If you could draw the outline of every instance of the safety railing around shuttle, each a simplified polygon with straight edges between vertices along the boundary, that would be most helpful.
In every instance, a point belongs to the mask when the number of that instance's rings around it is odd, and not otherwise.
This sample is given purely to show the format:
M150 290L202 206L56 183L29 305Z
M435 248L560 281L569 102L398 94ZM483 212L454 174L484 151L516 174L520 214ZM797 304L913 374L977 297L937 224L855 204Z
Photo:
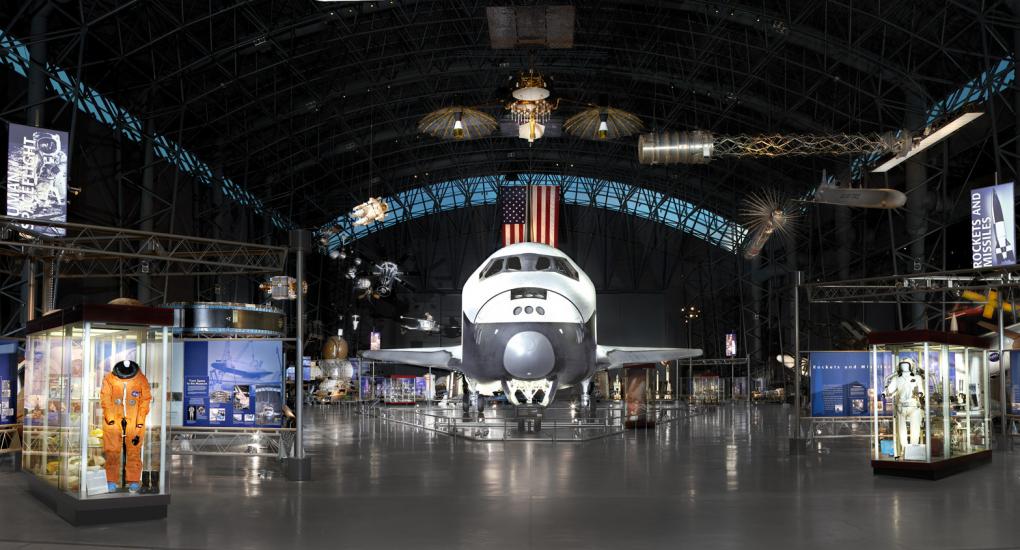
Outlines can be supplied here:
M586 414L574 409L561 408L543 411L541 415L520 415L507 408L486 410L486 417L479 417L476 413L462 414L458 408L430 407L403 407L363 404L359 410L360 414L391 422L446 435L481 441L526 441L583 442L623 433L628 425L628 418L623 409L617 406L605 408ZM684 403L678 403L667 406L660 405L649 411L650 417L657 423L665 423L690 417L701 412L704 408ZM644 418L641 425L648 425L650 419Z
M816 439L863 438L871 436L874 419L870 416L859 416L857 417L801 417L801 425L803 430L802 437L807 440ZM892 416L879 416L879 429L891 431L892 427Z
M293 446L296 429L290 428L255 428L185 427L171 427L169 443L171 455L230 456L239 456L277 458L285 458Z

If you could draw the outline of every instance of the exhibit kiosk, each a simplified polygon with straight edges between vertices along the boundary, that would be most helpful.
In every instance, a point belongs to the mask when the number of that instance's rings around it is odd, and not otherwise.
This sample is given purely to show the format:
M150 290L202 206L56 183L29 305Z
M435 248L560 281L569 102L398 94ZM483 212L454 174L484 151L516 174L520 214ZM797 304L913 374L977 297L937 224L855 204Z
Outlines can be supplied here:
M81 305L27 322L23 469L28 477L30 491L70 524L78 525L164 518L170 501L166 483L166 387L172 335L173 311L169 309L118 305Z
M989 375L987 347L980 338L956 333L918 330L894 332L871 333L868 338L870 349L872 417L873 426L871 462L875 474L883 474L938 479L991 460L989 401Z
M657 368L657 364L636 364L623 366L622 370L625 388L624 396L625 408L624 426L628 429L637 429L654 428L656 421L656 407L649 380L652 380Z

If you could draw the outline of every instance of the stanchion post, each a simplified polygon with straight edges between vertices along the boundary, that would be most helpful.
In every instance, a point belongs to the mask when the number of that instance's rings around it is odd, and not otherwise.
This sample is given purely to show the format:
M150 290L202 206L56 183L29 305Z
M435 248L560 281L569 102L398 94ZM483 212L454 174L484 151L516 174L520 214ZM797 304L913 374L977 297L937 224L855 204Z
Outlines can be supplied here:
M802 277L802 272L798 270L795 274L795 282L793 286L794 334L794 384L795 388L794 405L794 433L790 440L789 448L791 454L803 454L805 450L804 440L801 439L801 425L800 421L801 409L801 375L800 352L800 328L799 293Z
M1001 423L1002 449L1011 449L1011 437L1008 430L1008 415L1009 409L1006 400L1007 393L1006 388L1008 382L1005 357L1004 312L1005 289L1001 288L998 291L998 308L999 312L998 321L998 329L999 333L998 337L999 371L999 398L1001 418Z
M296 425L294 455L286 459L286 474L288 479L292 481L304 481L311 480L311 466L310 457L305 456L303 430L303 402L304 398L303 381L304 295L303 289L304 283L304 266L305 254L311 250L311 232L301 229L290 230L290 247L294 251L296 259L296 314L296 349L295 372L296 395L295 404Z

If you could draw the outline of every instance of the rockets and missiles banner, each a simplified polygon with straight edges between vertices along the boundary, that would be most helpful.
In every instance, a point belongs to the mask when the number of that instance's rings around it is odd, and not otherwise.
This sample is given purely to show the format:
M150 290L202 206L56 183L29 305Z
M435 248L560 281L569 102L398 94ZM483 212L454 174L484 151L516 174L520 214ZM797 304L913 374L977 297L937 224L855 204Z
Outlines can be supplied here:
M1012 265L1016 263L1014 212L1014 182L990 186L971 190L971 205L972 223L971 227L972 241L971 251L974 268Z

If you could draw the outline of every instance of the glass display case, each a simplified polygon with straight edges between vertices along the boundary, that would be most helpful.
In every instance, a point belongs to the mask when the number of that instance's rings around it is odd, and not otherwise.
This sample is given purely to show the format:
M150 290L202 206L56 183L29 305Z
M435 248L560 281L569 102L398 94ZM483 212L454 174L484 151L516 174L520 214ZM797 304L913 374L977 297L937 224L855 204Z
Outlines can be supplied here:
M57 312L29 322L27 329L24 408L23 469L29 474L30 490L72 524L99 523L165 517L168 498L165 469L167 412L166 391L171 349L172 310L130 306L88 305Z
M965 335L932 331L906 331L869 334L873 433L871 449L872 465L876 473L913 476L937 479L989 460L991 456L988 352L982 339Z

